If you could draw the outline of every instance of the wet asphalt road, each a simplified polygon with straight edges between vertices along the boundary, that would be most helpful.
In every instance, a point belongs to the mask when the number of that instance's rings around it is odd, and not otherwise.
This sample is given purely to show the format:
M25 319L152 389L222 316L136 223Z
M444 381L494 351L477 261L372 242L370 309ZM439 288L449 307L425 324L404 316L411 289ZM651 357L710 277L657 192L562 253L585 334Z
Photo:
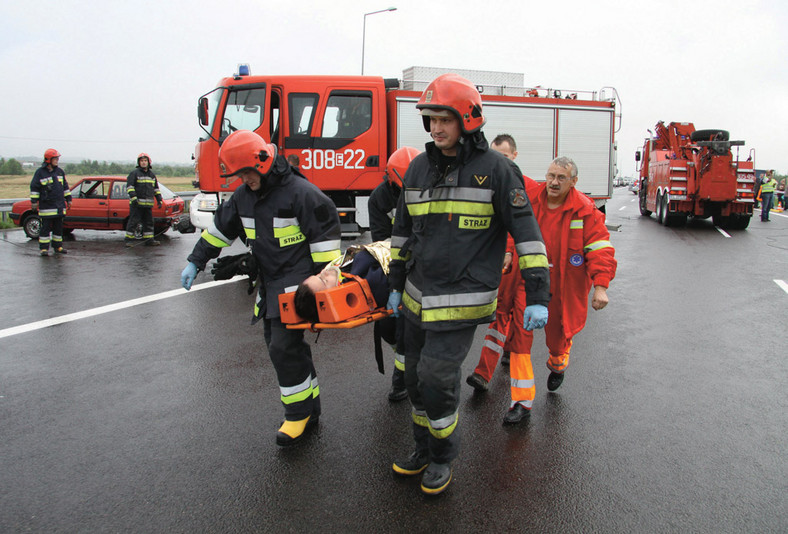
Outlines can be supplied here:
M318 429L294 450L280 450L273 442L282 414L274 372L263 346L262 326L248 326L252 302L242 281L0 338L0 532L461 532L488 531L587 532L788 532L788 418L787 373L788 295L774 280L788 281L788 218L773 215L770 224L754 219L749 229L726 237L705 220L683 229L667 229L639 216L633 194L619 188L607 209L620 266L605 310L591 313L585 330L575 338L567 380L555 394L546 391L544 334L537 334L533 357L538 390L530 422L512 428L500 425L509 399L507 369L498 369L487 395L474 395L464 383L459 420L464 443L449 490L434 499L421 495L418 480L393 476L390 462L412 449L408 403L390 404L387 400L392 354L386 353L387 376L376 373L370 327L323 332L312 348L320 380L323 412ZM11 327L179 288L179 274L198 235L163 235L161 247L124 249L121 233L76 231L67 257L36 258L36 246L19 231L0 232L0 336ZM480 328L463 372L468 375L476 363L485 329ZM196 284L211 281L202 273Z

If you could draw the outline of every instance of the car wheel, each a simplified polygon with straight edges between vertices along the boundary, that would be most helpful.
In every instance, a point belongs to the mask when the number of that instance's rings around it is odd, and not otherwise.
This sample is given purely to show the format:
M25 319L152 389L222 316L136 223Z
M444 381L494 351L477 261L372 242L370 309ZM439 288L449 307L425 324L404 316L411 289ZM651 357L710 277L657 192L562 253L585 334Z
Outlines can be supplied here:
M40 234L41 226L41 221L39 216L35 214L31 214L26 217L24 221L23 226L24 231L28 238L33 239L38 239Z

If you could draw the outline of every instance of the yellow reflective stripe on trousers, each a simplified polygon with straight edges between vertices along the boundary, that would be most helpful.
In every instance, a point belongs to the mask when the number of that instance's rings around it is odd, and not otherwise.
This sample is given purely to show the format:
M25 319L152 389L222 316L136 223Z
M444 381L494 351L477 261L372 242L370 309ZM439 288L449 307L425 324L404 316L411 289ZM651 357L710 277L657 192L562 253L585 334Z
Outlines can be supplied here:
M412 416L413 422L417 425L425 428L430 426L428 418L426 414L426 411L422 410L416 410L415 407L412 411Z
M604 248L613 247L609 240L600 240L589 244L584 247L584 252L592 252Z
M40 217L48 217L57 216L59 213L58 209L48 209L46 210L39 210L38 214L39 214Z
M451 415L435 421L429 419L430 432L433 436L439 439L444 439L452 434L458 422L458 413L456 412Z
M312 385L312 381L309 376L305 381L295 386L286 387L280 386L281 400L283 404L291 404L305 400L312 396L313 392Z
M395 358L394 362L395 368L401 371L405 371L405 367L404 354L400 354L395 352Z

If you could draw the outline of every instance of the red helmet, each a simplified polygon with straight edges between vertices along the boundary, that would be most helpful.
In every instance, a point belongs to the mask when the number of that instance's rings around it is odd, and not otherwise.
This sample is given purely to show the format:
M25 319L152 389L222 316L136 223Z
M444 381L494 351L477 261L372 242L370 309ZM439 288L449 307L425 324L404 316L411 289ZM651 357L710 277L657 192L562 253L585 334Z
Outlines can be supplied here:
M229 135L222 144L218 154L221 173L221 177L228 177L233 176L246 169L253 169L264 177L270 172L277 154L277 150L275 145L267 143L261 136L254 132L246 130L238 130Z
M62 155L55 149L51 149L51 148L45 151L44 157L44 161L45 165L50 163L52 158L58 158Z
M410 147L401 147L392 154L388 160L385 171L386 176L388 181L401 187L403 186L403 178L410 163L420 152L416 148Z
M422 95L416 107L420 110L423 118L425 128L429 133L429 116L437 111L440 115L442 111L452 111L460 120L463 133L470 134L480 130L485 122L482 112L482 100L479 92L470 81L456 74L443 74L431 82Z
M139 160L144 157L148 159L148 167L151 167L152 165L152 161L150 157L147 153L140 153L137 157L137 164L139 167Z

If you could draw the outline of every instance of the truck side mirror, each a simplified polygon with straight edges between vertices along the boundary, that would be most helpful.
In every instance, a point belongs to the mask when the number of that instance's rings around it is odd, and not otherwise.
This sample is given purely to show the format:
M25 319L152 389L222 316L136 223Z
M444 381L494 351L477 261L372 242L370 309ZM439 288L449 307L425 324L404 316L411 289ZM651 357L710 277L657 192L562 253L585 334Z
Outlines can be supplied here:
M204 97L199 99L198 110L198 118L201 125L206 126L208 125L208 99Z
M641 158L641 154L639 150L635 152L635 160L636 162L640 162Z

